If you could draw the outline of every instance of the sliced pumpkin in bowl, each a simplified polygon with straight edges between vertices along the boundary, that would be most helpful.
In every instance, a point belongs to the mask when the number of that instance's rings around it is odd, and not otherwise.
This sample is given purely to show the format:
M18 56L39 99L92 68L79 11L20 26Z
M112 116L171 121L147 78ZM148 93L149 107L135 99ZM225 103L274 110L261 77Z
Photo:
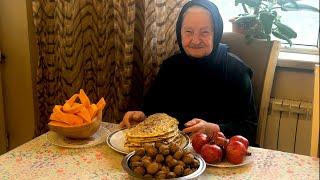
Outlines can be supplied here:
M87 138L91 136L99 129L102 119L102 112L106 105L107 104L103 97L99 100L97 104L91 103L90 100L82 88L79 93L80 94L75 94L62 105L55 105L49 119L50 119L49 124L48 122L49 129L53 131L66 137L75 138ZM79 99L79 102L76 101Z

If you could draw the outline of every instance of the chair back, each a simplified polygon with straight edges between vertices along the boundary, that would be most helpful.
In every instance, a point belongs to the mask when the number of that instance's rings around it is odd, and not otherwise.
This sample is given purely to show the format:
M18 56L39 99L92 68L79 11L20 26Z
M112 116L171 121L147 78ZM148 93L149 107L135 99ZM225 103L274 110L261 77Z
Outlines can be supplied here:
M252 81L254 92L255 101L258 113L258 120L257 139L256 143L263 147L264 139L266 128L266 123L269 103L274 76L276 66L279 53L280 45L279 41L268 41L256 39L252 39L249 43L244 35L237 33L229 32L223 34L221 42L228 45L230 52L241 58L253 71L253 76Z

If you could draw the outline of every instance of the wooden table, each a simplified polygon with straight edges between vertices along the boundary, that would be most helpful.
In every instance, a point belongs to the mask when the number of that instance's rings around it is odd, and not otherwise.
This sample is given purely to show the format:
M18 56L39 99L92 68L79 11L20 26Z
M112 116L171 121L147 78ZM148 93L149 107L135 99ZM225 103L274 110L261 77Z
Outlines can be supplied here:
M123 156L113 150L105 143L89 148L81 149L72 149L59 147L54 145L47 141L46 134L40 136L0 156L0 180L13 179L103 179L122 179L129 179L128 175L122 168L120 163ZM251 148L254 155L254 159L253 163L242 167L232 168L223 168L207 167L206 171L201 175L199 179L271 179L291 179L308 180L319 179L319 158L317 158L289 153L259 148ZM117 128L116 124L105 123L108 129L113 130Z

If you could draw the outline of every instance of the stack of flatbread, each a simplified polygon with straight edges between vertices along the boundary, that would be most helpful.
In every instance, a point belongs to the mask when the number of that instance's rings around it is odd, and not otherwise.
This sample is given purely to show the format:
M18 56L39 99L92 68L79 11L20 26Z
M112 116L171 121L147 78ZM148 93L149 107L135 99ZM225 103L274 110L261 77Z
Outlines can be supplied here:
M157 113L147 117L147 118L136 126L128 130L126 134L126 139L125 146L126 146L133 150L144 146L144 144L153 144L157 142L162 142L166 143L174 142L178 143L180 134L179 135L178 124L179 122L174 118L164 113Z

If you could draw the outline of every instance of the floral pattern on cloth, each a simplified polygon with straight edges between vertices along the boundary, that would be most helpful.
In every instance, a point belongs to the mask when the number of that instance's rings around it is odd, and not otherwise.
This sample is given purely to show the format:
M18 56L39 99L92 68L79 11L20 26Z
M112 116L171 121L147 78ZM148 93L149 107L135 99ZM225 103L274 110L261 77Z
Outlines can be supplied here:
M121 161L124 156L108 147L106 143L101 144L90 148L72 149L59 147L54 145L46 140L46 133L12 150L7 153L0 156L0 180L15 179L107 179L118 180L129 179L129 175L122 169ZM245 166L233 168L219 168L207 166L206 171L201 175L199 179L291 179L302 179L306 180L313 179L319 179L319 158L315 158L307 156L277 151L259 148L251 148L254 159L253 163ZM118 129L118 124L106 123L106 127L111 131Z

